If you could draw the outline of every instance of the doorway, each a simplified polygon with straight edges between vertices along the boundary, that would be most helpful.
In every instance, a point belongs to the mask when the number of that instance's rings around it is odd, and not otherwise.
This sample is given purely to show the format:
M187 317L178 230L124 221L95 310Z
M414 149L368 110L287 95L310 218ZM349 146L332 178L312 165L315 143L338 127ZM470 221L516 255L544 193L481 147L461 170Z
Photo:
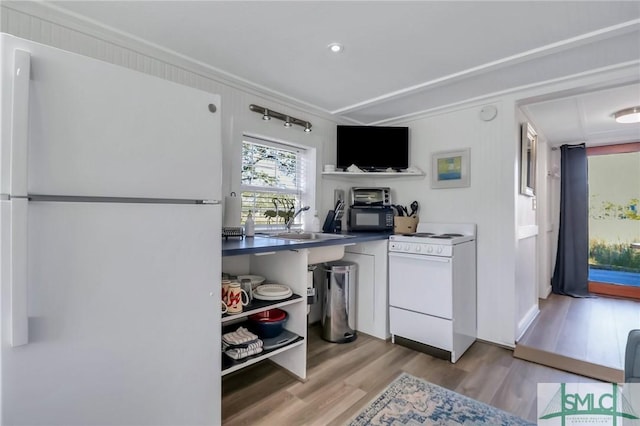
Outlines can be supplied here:
M640 299L640 142L587 148L589 176L589 292L612 296Z

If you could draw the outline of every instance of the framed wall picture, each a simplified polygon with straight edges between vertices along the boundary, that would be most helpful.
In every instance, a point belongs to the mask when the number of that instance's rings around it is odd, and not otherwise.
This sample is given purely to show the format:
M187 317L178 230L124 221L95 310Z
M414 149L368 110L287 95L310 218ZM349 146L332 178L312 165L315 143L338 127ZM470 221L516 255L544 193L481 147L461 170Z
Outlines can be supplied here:
M520 179L520 194L532 197L535 196L536 174L537 134L533 127L528 123L523 123L521 129L521 138Z
M432 155L432 172L431 187L436 189L445 188L449 188L470 187L470 148L460 150L440 152L437 152Z

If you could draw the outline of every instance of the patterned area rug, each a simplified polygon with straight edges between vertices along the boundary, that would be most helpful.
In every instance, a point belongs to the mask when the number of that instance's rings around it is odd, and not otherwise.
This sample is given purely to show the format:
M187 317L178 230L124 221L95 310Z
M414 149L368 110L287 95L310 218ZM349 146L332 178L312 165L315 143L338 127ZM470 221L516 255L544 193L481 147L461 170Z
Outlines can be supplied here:
M511 414L423 380L408 374L404 373L395 380L362 411L350 422L350 426L371 425L385 425L389 426L402 425L531 425L534 424Z

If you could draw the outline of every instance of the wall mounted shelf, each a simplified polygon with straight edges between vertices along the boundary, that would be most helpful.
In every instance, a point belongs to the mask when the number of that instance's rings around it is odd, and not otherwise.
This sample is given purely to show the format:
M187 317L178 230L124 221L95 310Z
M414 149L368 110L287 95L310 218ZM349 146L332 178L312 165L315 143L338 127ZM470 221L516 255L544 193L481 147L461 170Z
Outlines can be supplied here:
M322 176L328 176L356 178L362 178L395 177L397 178L402 177L423 177L426 175L423 173L393 172L360 172L356 173L352 172L337 172L322 172Z

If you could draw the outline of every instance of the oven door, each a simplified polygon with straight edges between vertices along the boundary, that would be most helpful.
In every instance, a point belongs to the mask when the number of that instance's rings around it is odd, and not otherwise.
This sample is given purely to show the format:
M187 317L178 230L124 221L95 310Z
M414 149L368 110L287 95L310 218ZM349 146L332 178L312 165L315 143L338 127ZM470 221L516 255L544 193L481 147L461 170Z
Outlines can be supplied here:
M402 253L389 252L389 304L394 307L435 316L447 319L452 319L452 299L453 285L452 258Z

